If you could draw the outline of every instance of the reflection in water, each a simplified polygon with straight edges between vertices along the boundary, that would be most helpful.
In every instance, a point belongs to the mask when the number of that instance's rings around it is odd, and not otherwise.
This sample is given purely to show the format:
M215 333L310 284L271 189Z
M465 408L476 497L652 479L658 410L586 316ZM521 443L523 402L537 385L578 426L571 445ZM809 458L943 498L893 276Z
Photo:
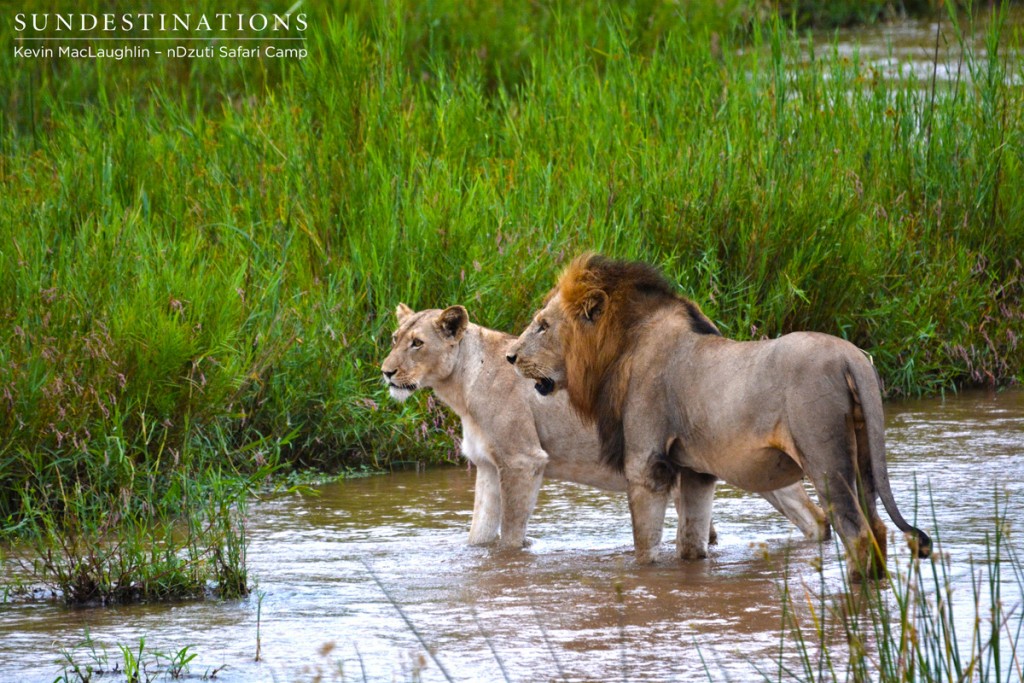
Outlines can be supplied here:
M790 584L838 590L843 572L831 546L825 545L823 574L813 569L822 553L762 499L721 486L714 513L720 541L708 561L684 562L669 559L675 519L666 520L665 560L651 568L634 565L625 497L566 484L546 484L529 532L534 541L526 551L502 553L464 545L471 517L473 474L456 468L361 479L323 487L319 497L286 496L254 505L251 516L250 567L261 595L262 662L256 664L257 599L75 610L48 604L0 605L0 680L51 681L60 673L59 650L72 647L87 629L115 663L120 657L116 644L136 644L145 635L147 649L172 653L189 644L198 655L191 672L197 675L221 666L218 681L311 680L319 671L329 680L444 680L441 666L456 680L750 680L778 673L781 580L788 561ZM1024 519L1018 505L1024 484L1024 393L981 394L887 405L890 472L897 501L912 523L916 515L951 559L963 618L973 617L968 558L983 559L985 535L993 530L994 492L1006 495L1012 527ZM906 567L909 554L903 542L891 541L890 567ZM1020 603L1019 586L1013 581L1001 597L1007 605Z

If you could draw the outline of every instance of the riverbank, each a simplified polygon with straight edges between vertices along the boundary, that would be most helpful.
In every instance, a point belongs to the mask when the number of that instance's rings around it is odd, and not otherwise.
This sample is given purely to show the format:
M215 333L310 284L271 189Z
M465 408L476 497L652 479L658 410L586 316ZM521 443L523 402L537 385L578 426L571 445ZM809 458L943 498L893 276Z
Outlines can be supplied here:
M463 303L475 322L510 331L521 329L567 259L586 248L657 263L732 338L757 338L806 328L844 336L871 353L892 397L950 391L972 383L1000 386L1020 381L1024 235L1021 150L1024 125L1018 33L996 21L944 20L937 58L950 80L892 76L754 11L750 3L609 3L585 9L528 2L471 8L455 1L426 4L355 2L344 15L308 9L304 59L137 59L116 62L15 57L11 27L0 32L0 70L6 80L0 122L0 450L0 519L8 532L44 538L54 530L79 527L85 540L125 520L137 520L138 538L171 538L183 515L198 530L218 518L195 503L223 478L258 482L289 467L389 466L393 461L455 461L457 424L429 395L399 406L389 403L379 376L399 300L418 308ZM238 497L206 499L227 511Z

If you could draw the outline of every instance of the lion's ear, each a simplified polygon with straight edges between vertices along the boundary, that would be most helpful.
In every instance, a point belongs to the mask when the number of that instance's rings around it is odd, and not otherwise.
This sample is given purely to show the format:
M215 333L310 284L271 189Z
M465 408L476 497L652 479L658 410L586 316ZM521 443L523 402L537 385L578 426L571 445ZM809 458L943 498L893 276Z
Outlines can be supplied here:
M580 303L580 315L585 321L594 323L603 312L607 302L607 296L603 290L591 290Z
M462 306L457 305L448 308L441 312L436 322L436 326L441 334L456 340L460 339L464 333L468 324L468 311Z
M399 323L403 323L406 319L414 313L413 309L404 303L399 303L395 310L396 317Z

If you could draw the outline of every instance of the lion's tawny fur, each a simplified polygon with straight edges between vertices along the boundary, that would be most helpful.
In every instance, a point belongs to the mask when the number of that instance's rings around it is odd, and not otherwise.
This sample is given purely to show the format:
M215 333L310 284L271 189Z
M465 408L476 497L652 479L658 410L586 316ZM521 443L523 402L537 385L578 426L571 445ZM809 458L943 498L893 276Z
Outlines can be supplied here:
M807 474L851 555L851 575L855 580L885 573L885 527L875 511L878 497L899 529L913 535L920 556L930 553L929 536L907 523L894 502L885 463L883 410L877 374L863 352L842 339L818 333L797 332L772 340L740 342L723 338L695 304L675 293L675 288L651 266L586 255L573 261L508 354L519 372L549 394L565 390L578 414L598 425L604 462L621 467L627 479L637 559L648 563L656 558L665 506L664 476L674 469L684 515L700 521L710 513L709 474L754 492L790 484ZM708 540L695 532L687 537L683 556L704 557Z

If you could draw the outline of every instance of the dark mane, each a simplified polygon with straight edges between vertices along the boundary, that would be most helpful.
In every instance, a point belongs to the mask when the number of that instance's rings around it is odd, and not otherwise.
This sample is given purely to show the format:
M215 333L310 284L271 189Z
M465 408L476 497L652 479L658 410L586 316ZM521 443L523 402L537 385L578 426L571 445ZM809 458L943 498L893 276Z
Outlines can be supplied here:
M690 300L680 297L690 317L691 323L691 329L697 334L721 336L720 331L712 322L701 310L697 304Z
M565 352L568 392L573 409L585 420L597 423L604 463L622 470L624 462L624 441L622 416L629 376L629 363L637 329L648 321L653 314L666 307L680 307L690 321L690 328L695 334L720 336L719 331L695 303L677 294L675 285L656 268L646 263L616 260L592 254L576 258L565 271L553 293L561 294L566 321L563 346Z
M647 263L611 259L602 255L593 254L586 258L584 266L592 276L592 284L603 291L611 298L617 293L636 305L618 313L626 313L630 328L643 321L655 310L664 305L677 305L684 308L691 321L691 328L695 333L721 336L718 329L693 301L678 294L676 284L672 282L657 268Z

